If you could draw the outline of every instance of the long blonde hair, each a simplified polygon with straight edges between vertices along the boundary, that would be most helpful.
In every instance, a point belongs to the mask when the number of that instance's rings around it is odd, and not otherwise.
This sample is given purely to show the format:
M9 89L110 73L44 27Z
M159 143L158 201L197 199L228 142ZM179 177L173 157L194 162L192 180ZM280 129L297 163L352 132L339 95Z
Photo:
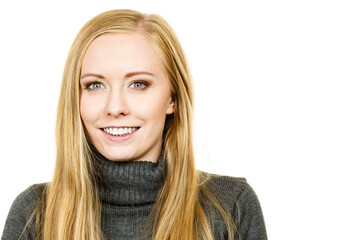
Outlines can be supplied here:
M164 149L166 176L164 185L155 203L152 214L156 217L152 230L152 238L157 240L172 239L184 239L189 240L214 238L210 218L205 214L200 194L210 200L215 208L221 213L225 222L230 237L233 229L230 214L213 196L205 187L205 179L195 169L192 134L193 108L193 95L192 82L185 56L177 38L170 26L160 16L144 14L131 10L112 10L98 15L85 24L78 34L69 52L64 71L57 115L56 132L57 153L55 171L52 181L47 186L35 212L38 235L39 239L54 240L59 239L93 240L104 239L100 228L101 210L101 204L95 189L94 174L94 167L91 161L91 149L86 137L79 110L79 99L80 95L79 82L80 71L83 58L88 47L94 39L104 33L113 32L135 31L144 35L159 54L166 73L170 82L175 108L174 114L167 118L164 133Z

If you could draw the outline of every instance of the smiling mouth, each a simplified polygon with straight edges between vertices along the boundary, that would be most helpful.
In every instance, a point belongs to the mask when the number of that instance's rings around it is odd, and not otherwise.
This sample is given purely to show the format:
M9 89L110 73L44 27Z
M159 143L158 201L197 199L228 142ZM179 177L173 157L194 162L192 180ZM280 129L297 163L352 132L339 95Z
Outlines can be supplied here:
M115 136L124 136L132 133L138 130L141 127L124 127L120 128L104 128L100 129L102 130L108 134Z

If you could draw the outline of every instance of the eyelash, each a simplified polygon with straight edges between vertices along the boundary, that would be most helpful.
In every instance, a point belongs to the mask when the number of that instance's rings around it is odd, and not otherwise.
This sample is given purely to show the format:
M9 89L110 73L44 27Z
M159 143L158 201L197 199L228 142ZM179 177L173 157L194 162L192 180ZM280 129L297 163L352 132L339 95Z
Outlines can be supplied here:
M130 86L134 85L135 84L140 84L144 85L142 88L138 88L132 87L133 89L138 90L143 90L149 86L149 83L144 81L135 81L131 83Z
M132 87L132 89L137 90L143 90L147 88L150 84L148 82L142 81L135 81L130 84L130 86L131 86L135 84L140 84L144 85L144 86L140 88ZM97 90L101 88L97 88L95 89L90 87L93 85L98 84L103 86L104 85L100 82L96 81L92 81L90 82L85 85L85 89L92 90Z
M98 90L96 89L90 88L91 85L99 84L102 85L100 82L96 81L91 81L93 82L90 82L85 85L85 89L94 90Z

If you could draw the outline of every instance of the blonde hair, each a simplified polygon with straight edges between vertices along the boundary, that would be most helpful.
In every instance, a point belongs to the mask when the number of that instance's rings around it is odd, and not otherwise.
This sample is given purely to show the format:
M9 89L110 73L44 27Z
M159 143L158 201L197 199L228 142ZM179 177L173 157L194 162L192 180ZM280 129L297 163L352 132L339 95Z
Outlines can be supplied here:
M210 200L214 208L221 213L226 224L229 238L231 238L233 229L232 222L229 212L205 187L206 178L195 170L192 134L193 108L193 95L192 82L185 56L177 38L170 26L160 16L144 14L131 10L112 10L98 15L85 24L78 34L70 50L64 70L57 115L56 134L57 153L55 170L52 182L47 185L35 212L38 238L47 240L66 239L104 239L100 228L101 204L95 189L94 174L94 167L91 158L91 148L86 137L79 110L79 99L80 95L79 78L83 58L88 47L94 39L104 33L132 31L141 33L148 39L159 55L170 82L175 107L174 114L170 115L166 121L163 138L166 175L164 185L155 203L152 214L156 218L152 230L152 238L157 240L172 239L184 239L188 240L203 239L213 239L213 228L211 218L205 214L204 207L200 194Z

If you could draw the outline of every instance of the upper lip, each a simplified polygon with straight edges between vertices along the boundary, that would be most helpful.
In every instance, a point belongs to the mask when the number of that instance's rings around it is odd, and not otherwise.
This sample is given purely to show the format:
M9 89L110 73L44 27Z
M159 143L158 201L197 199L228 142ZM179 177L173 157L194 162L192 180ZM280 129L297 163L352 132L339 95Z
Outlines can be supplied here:
M108 126L104 127L101 128L128 128L139 127L141 126Z

